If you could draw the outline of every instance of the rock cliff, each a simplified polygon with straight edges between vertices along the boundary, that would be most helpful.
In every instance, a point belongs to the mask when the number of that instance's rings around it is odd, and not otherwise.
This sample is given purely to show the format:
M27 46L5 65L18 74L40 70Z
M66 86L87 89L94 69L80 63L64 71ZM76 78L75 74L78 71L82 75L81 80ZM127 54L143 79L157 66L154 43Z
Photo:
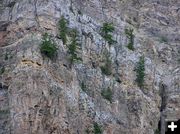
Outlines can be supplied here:
M0 0L0 134L97 134L101 133L106 134L153 134L159 130L164 131L160 125L166 120L175 119L180 119L180 16L180 0ZM78 40L80 47L78 54L83 60L70 66L68 58L68 48L59 37L59 28L58 23L62 15L68 22L67 24L69 29L76 29L78 32ZM48 33L57 46L57 54L56 58L52 60L42 55L40 51L40 46L42 42L42 34ZM144 56L145 64L145 75L143 88L139 88L136 81L136 66L141 56ZM115 41L111 46L104 38L101 33L101 29L104 23L112 23L115 28L111 35ZM130 42L125 29L133 29L133 44L135 49L131 50L126 46ZM109 75L104 74L102 68L105 57L108 57L111 71ZM110 91L109 94L102 91ZM110 95L107 99L107 94Z

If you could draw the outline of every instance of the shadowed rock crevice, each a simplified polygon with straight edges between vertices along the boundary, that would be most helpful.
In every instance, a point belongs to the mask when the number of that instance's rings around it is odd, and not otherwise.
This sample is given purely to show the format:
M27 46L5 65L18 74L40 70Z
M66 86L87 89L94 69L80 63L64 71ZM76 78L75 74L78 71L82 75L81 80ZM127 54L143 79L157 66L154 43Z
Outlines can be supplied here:
M168 98L167 91L167 86L165 84L161 83L160 86L160 90L161 104L160 110L161 114L160 119L160 124L159 122L160 127L159 130L161 134L165 134L165 128L166 124L165 120L167 115L166 116L165 109L166 111L167 99L168 99L167 96Z
M9 130L10 126L10 112L9 101L8 90L8 86L3 84L4 83L0 83L0 131L1 129L0 133L10 133L10 128Z

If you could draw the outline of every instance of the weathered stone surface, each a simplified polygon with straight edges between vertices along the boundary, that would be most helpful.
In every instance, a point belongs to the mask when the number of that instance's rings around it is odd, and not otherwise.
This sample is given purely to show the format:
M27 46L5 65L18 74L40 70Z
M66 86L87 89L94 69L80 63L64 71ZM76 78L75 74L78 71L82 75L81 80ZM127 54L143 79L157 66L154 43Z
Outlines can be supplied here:
M180 42L180 17L179 0L106 0L93 0L89 1L73 0L1 0L0 3L0 104L0 134L84 134L88 130L93 134L93 125L96 121L101 127L104 134L153 134L158 127L158 123L160 119L161 111L165 114L167 119L172 118L180 118L180 74L179 70ZM62 15L67 19L69 28L74 28L78 30L79 34L79 41L81 45L80 55L84 61L77 63L70 67L68 60L67 46L62 44L62 40L58 38L58 21ZM41 42L42 34L48 32L56 42L58 50L57 58L54 60L42 57L39 49ZM145 87L141 90L135 82L136 76L134 68L141 55L144 55L146 72L145 81ZM104 22L113 22L115 29L112 37L118 42L110 47L100 35L100 29ZM103 64L104 54L107 49L110 54L109 58L112 60L112 73L109 77L102 74L100 67ZM127 48L128 40L124 32L124 28L133 28L135 37L134 44L135 50L132 51ZM101 92L109 87L113 92L112 103L102 97Z

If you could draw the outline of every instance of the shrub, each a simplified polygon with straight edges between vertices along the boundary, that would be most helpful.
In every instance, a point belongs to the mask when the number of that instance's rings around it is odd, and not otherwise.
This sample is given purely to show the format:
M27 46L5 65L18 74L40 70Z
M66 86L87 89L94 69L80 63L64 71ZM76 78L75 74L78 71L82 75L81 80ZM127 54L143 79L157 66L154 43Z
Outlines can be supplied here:
M68 52L70 55L69 59L70 61L71 66L75 61L79 61L83 60L79 57L78 56L78 48L79 44L77 40L77 31L74 29L73 29L70 34L71 34L71 42L68 46Z
M144 85L145 71L145 63L144 56L141 56L138 63L137 64L135 69L136 73L136 81L139 87L142 88Z
M85 83L84 82L83 80L80 85L82 90L85 91L86 91L86 87L87 88Z
M81 15L82 15L82 14L81 10L78 10L78 14Z
M99 67L101 68L101 72L106 75L111 75L111 70L108 66L110 65L107 66L106 65Z
M112 23L104 23L102 28L101 29L101 34L104 39L111 45L114 43L116 43L115 39L114 41L111 33L115 30L115 29Z
M115 29L112 23L103 23L103 27L102 27L101 31L106 34L110 32L113 32Z
M133 51L134 49L134 38L133 29L125 29L125 33L127 37L129 40L127 47L129 49Z
M59 35L63 42L63 44L66 44L67 42L67 36L66 38L67 32L67 23L66 19L62 16L59 22Z
M52 41L47 33L43 35L43 40L41 45L40 48L41 53L46 56L50 58L50 59L54 58L57 53L57 49L55 44L54 41Z
M116 76L115 77L116 82L121 83L122 82L120 78Z
M110 58L108 57L110 57L109 54L107 55L105 55L105 59L106 57L104 65L100 67L103 74L107 75L111 75L112 73L111 69L112 71L112 63Z
M168 41L167 37L163 36L161 37L160 38L160 42L163 43L167 43Z
M86 134L91 134L92 131L91 131L88 127L85 131Z
M73 9L71 5L69 8L69 9L72 13L73 11Z
M112 90L108 87L108 88L101 91L101 96L102 94L103 98L111 102L112 104L112 100L113 94Z
M100 126L99 127L98 123L95 122L93 126L94 126L94 132L93 130L94 134L102 134L102 130Z
M0 72L1 76L5 71L5 67L3 67L5 66L1 67Z
M7 52L6 51L5 58L3 59L8 60L9 58L9 56Z
M9 109L4 109L6 110L0 110L0 115L10 114L8 113L10 113Z

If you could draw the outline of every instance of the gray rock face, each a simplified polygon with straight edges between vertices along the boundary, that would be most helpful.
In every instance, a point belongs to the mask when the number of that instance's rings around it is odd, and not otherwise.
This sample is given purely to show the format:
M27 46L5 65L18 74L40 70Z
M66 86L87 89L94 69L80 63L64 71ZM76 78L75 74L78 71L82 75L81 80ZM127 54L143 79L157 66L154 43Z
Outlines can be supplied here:
M102 130L102 134L154 134L161 116L168 120L171 119L180 119L180 44L180 0L174 0L93 0L89 1L77 0L0 0L0 134L87 134L95 133L94 128L94 122L98 123ZM68 20L68 27L77 29L79 33L78 39L81 45L80 55L82 58L82 62L76 63L70 68L69 65L67 47L58 36L58 22L62 15ZM58 50L57 59L51 60L42 56L39 49L42 40L42 36L45 32L49 33L56 43ZM145 84L144 88L140 89L135 82L136 77L136 73L134 69L139 59L143 54L145 58ZM104 22L112 22L115 27L113 38L118 42L110 46L101 36L100 30ZM112 62L112 74L107 76L102 73L100 68L103 63L104 54L107 50L110 55L109 57ZM126 28L130 28L134 29L134 51L127 49L128 39L124 32ZM102 91L109 88L112 92L112 104L102 96Z

